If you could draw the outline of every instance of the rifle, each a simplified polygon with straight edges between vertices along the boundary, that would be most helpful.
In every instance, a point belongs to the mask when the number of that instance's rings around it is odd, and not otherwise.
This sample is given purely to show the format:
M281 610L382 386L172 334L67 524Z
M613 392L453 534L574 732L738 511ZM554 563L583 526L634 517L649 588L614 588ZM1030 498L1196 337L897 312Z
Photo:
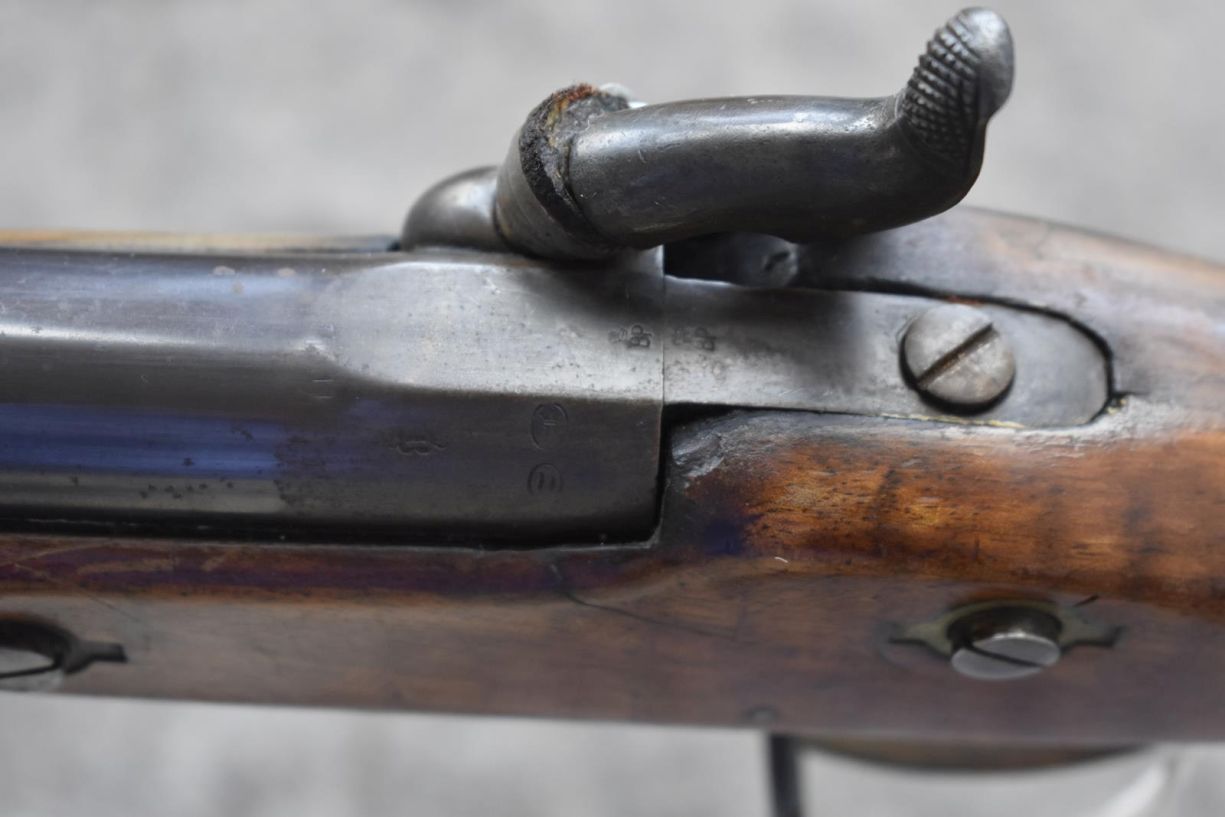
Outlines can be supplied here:
M554 95L528 117L501 168L448 179L417 202L398 241L151 238L9 234L4 237L3 568L7 685L103 694L744 725L777 733L1097 746L1214 737L1214 535L1221 499L1221 283L1214 265L1042 223L952 207L975 181L988 118L1008 96L1012 49L998 17L974 11L942 28L903 93L883 100L753 99L638 107L622 92L582 87ZM1166 699L1148 702L1155 677Z

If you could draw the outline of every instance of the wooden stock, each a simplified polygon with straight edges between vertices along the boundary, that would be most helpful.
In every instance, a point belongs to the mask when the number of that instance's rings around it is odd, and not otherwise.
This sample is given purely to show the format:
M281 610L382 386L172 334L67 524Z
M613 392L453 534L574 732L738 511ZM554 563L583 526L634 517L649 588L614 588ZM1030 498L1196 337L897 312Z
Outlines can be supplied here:
M1225 276L1214 265L1035 222L961 209L925 223L845 246L827 260L826 285L920 291L1019 303L1065 315L1095 333L1110 352L1115 402L1087 427L1035 430L795 413L738 413L677 428L671 433L660 528L654 541L636 546L518 550L228 543L14 534L0 540L0 612L45 617L84 638L123 643L130 662L97 665L66 682L67 691L157 697L742 725L796 732L888 737L1094 744L1152 740L1225 738L1225 536ZM1115 647L1075 647L1049 672L1010 684L962 679L927 648L890 642L898 627L934 618L965 602L1021 598L1073 605L1088 619L1123 629Z

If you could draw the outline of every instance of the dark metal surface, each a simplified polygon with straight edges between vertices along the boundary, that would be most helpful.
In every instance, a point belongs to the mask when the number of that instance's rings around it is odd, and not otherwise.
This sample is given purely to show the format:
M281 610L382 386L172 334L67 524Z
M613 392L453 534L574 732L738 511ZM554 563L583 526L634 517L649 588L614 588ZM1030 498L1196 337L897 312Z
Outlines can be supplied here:
M797 756L798 748L796 739L783 735L772 734L767 737L767 745L768 781L770 788L771 817L803 817L804 813L800 790L799 767Z
M662 415L665 406L801 410L1041 426L1084 423L1107 402L1106 363L1090 338L1057 317L1000 306L982 307L1016 343L1019 375L1007 399L970 418L952 417L911 390L898 362L898 342L910 320L940 304L936 299L892 294L755 289L661 275L658 253L631 254L582 274L509 256L439 249L408 253L226 256L91 253L9 249L0 253L0 513L13 520L128 519L197 526L326 526L473 541L594 542L646 539L655 523Z
M658 269L619 268L577 277L504 256L159 256L4 250L0 256L0 510L7 516L137 518L208 524L228 522L328 523L495 540L562 537L596 541L644 536L654 522L662 394L662 350L635 335L635 327L658 325L663 281ZM539 420L556 406L560 422Z
M504 251L508 248L495 227L492 206L495 189L497 168L476 168L445 179L427 190L413 205L406 219L400 241L402 249L426 246L450 246L481 250Z
M664 248L665 271L670 275L721 281L750 287L781 288L791 286L799 275L803 252L803 247L773 236L751 233L722 233L673 243Z
M1103 409L1108 398L1107 369L1099 348L1090 337L1064 321L1045 314L985 303L979 307L1014 345L1017 362L1015 383L1005 399L974 415L951 414L911 388L899 362L900 340L911 321L941 304L937 299L882 293L760 289L668 277L665 312L669 323L665 362L666 404L810 410L1039 426L1075 425L1089 421Z
M0 618L0 690L21 692L50 690L58 687L66 675L82 671L96 661L119 663L127 662L122 645L80 640L67 631L49 623L22 617Z
M614 91L602 90L589 85L576 85L554 93L532 110L512 141L509 152L498 173L493 210L498 229L507 242L521 250L544 257L566 259L597 259L617 253L617 244L603 237L596 226L590 224L575 196L571 178L574 138L594 120L610 112L629 109L630 100Z
M498 227L512 244L529 253L554 258L604 257L619 247L648 247L713 232L750 231L801 241L866 233L916 221L949 208L967 194L981 167L987 121L1009 97L1013 71L1012 41L1006 23L991 10L969 9L954 17L934 35L906 87L895 96L873 99L773 96L689 101L630 108L627 101L588 86L575 86L551 96L529 116L503 167L497 190Z

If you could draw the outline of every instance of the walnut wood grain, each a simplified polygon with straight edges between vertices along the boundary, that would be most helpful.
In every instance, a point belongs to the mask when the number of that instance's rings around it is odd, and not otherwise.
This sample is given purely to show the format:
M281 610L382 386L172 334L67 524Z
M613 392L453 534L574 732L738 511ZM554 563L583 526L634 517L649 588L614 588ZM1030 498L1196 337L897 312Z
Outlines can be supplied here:
M68 692L715 724L873 737L1096 744L1225 737L1225 703L1217 690L1225 668L1225 276L1210 264L1028 221L960 210L938 219L841 249L822 261L828 281L857 288L911 289L1019 303L1067 315L1100 336L1111 351L1116 405L1087 427L1035 430L789 413L735 414L678 427L671 434L660 529L654 541L637 546L519 550L225 543L8 534L0 542L0 611L46 617L87 639L122 642L130 663L98 665L68 680ZM1083 616L1123 629L1115 648L1077 647L1053 670L1021 682L993 684L960 678L925 648L890 643L895 627L932 618L964 602L1027 597L1080 607Z

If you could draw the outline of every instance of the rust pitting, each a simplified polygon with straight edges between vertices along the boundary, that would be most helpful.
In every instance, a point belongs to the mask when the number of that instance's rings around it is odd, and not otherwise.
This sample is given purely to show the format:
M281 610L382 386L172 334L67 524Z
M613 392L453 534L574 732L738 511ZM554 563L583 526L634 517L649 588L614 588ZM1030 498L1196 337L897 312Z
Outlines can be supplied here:
M603 91L589 84L576 84L553 93L530 112L519 133L518 150L522 172L533 195L550 216L566 231L581 242L596 247L608 246L608 242L588 222L569 188L568 171L570 145L574 137L584 129L593 118L628 108L629 101L621 96Z
M601 93L595 86L585 83L580 83L557 91L550 95L542 105L544 124L547 128L553 128L561 122L564 113L573 105L586 99L597 96Z

